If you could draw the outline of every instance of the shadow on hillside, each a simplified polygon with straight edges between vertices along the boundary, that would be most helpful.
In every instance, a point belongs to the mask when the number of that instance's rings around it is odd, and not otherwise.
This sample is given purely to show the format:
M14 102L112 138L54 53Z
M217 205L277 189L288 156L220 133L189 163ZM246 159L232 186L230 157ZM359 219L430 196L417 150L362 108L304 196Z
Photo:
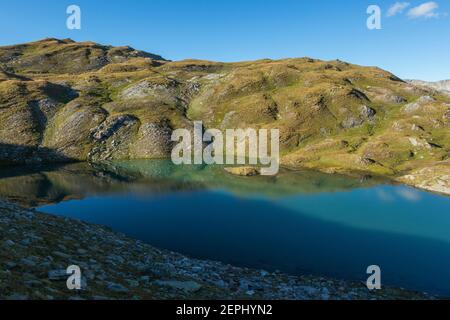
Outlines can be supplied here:
M8 71L0 67L0 73L4 73L5 76L13 80L28 81L32 80L31 79L21 75L18 75L14 73Z

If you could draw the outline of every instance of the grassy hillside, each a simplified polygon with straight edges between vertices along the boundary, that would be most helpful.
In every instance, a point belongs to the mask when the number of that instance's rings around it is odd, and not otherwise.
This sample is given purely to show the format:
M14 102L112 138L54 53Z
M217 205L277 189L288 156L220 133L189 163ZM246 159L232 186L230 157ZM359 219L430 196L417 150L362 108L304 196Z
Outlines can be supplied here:
M0 48L0 162L7 163L46 161L134 159L162 158L168 156L171 148L170 137L172 129L191 127L193 120L202 120L207 128L279 128L281 135L282 164L291 167L306 167L328 172L359 172L389 176L407 183L436 191L450 193L450 97L433 90L407 83L388 72L375 67L363 67L340 61L323 61L307 58L228 63L193 60L172 62L155 55L124 47L110 47L88 42L78 43L68 40L47 39L37 42Z

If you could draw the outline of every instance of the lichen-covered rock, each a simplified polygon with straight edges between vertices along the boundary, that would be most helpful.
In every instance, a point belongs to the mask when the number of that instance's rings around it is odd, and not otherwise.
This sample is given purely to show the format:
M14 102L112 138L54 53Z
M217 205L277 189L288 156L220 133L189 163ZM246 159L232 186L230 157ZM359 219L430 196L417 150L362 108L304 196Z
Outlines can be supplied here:
M421 148L430 149L432 148L430 144L426 141L422 139L414 137L409 137L408 139L412 146L416 148Z
M139 121L136 117L129 115L121 115L119 116L114 116L107 119L96 128L91 129L91 133L94 143L92 148L88 155L88 159L91 161L120 159L121 160L130 158L130 147L133 143L139 126Z
M119 115L121 116L112 117L106 120L97 127L91 130L92 138L98 141L102 141L109 138L113 135L116 134L119 129L123 127L127 127L131 126L137 122L137 120L135 117L128 115Z
M423 96L421 97L412 103L406 105L403 110L407 113L412 113L418 111L424 105L432 103L436 101L433 97L429 96Z
M363 124L364 122L364 120L354 117L350 117L346 119L342 122L342 127L348 129L357 127Z
M363 118L368 119L372 119L374 118L376 114L376 110L365 105L362 105L360 108L360 114Z
M131 153L133 158L139 159L146 158L144 159L166 158L171 155L172 143L171 139L172 129L167 122L163 121L158 123L143 123L139 129L136 140L131 147Z

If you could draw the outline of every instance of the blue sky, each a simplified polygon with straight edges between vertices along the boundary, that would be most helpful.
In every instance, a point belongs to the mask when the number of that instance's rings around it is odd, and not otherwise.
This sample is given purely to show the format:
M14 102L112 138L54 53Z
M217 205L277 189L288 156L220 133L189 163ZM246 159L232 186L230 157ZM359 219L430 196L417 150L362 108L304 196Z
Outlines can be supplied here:
M205 0L47 0L16 0L3 3L0 12L0 46L26 42L48 37L71 38L78 41L90 40L104 44L127 45L161 55L170 60L193 58L220 61L237 61L263 58L310 57L330 60L335 58L363 65L375 65L388 70L404 78L417 78L427 80L450 79L450 0L436 0L428 16L414 17L408 11L428 1L404 0L410 5L402 12L388 18L388 9L397 1L379 0ZM72 4L80 5L82 12L82 30L68 30L66 26L66 7ZM371 30L366 28L366 10L369 4L378 4L382 10L382 30Z

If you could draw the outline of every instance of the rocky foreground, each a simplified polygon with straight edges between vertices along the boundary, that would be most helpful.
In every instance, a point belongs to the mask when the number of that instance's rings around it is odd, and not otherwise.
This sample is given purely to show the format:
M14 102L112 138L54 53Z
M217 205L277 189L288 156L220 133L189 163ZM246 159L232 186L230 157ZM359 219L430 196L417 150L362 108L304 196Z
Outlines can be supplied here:
M315 277L298 277L281 274L235 267L216 262L192 259L176 253L160 250L136 240L129 239L104 227L48 215L21 208L8 202L0 201L0 299L96 299L100 300L113 299L300 299L353 299L434 299L428 295L390 288L384 288L379 291L371 292L361 283L354 283ZM78 265L82 270L82 291L67 290L65 269L70 265Z

